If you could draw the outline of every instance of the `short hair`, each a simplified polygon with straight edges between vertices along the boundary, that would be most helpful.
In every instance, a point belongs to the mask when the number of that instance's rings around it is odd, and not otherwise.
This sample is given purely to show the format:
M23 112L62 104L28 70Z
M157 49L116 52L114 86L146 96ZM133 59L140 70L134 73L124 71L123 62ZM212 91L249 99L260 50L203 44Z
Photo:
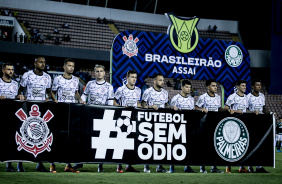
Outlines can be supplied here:
M208 79L206 82L206 86L209 86L212 82L216 82L216 80L214 79Z
M260 82L261 84L261 80L259 79L254 79L253 81L252 79L251 85L254 86L256 82Z
M10 62L5 62L7 63L3 63L2 66L2 70L6 68L6 66L15 66Z
M164 74L158 73L157 72L154 76L154 80L155 79L159 76L165 77L162 75Z
M65 58L64 65L68 64L67 63L67 62L71 62L75 63L75 61L71 58L67 58L66 60Z
M188 85L192 85L190 81L186 79L182 80L182 84L181 82L182 86L185 86L187 84Z
M94 70L95 72L97 68L103 68L104 72L105 71L105 67L102 65L97 64L96 66L95 64Z
M34 62L37 62L38 58L42 58L41 57L45 59L45 57L43 56L36 56Z
M247 81L245 80L238 80L236 83L237 87L238 86L243 83L247 84Z
M137 74L136 70L128 70L127 74L126 75L128 78L130 74Z

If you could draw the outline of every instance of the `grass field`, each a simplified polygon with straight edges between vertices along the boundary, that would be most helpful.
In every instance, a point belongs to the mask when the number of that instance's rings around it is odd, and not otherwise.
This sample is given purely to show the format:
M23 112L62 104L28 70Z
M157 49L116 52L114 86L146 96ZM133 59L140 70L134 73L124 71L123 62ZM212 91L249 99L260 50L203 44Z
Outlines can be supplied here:
M104 164L104 173L97 173L97 164L84 164L84 168L80 169L81 173L65 173L64 170L65 164L56 164L57 173L43 173L35 172L36 163L23 163L26 172L22 173L15 172L11 173L5 172L5 163L0 163L0 184L15 183L48 183L52 184L63 183L74 183L78 184L83 183L121 183L125 184L136 183L140 183L144 184L151 183L219 183L262 183L266 184L273 183L282 183L282 153L276 153L276 168L269 167L265 167L270 173L263 174L257 173L248 173L242 174L238 173L238 167L232 167L232 173L228 174L212 173L203 174L199 172L199 167L195 166L191 167L198 172L194 174L187 173L183 173L184 166L175 166L176 173L155 173L156 166L150 165L151 173L116 173L116 165L112 165ZM143 172L143 165L136 165L135 168ZM49 164L45 163L45 167L49 169ZM225 170L225 167L217 167L222 170ZM16 163L12 164L16 169ZM168 169L170 166L163 166ZM209 171L210 167L205 168Z

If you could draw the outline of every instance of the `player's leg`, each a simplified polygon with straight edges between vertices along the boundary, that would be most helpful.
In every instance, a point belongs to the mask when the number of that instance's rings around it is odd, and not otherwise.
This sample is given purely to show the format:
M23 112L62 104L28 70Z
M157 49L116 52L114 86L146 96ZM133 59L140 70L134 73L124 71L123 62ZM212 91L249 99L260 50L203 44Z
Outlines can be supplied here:
M98 172L103 172L103 164L98 164Z
M72 167L71 163L67 163L64 171L67 172L71 172L78 173L81 171L78 171Z
M149 165L144 165L144 172L146 173L150 173L150 170Z
M186 173L197 173L197 172L193 170L190 166L185 166L184 171Z
M206 168L205 170L205 166L200 166L200 173L207 173Z
M6 165L6 172L15 172L15 169L13 167L11 162L7 162Z
M162 165L157 165L156 172L160 172L165 173L170 172L168 171L165 169L164 169Z
M50 163L50 172L56 173L56 167L54 163L52 163L54 162Z
M48 169L47 171L42 162L38 162L37 164L36 171L41 172L49 172Z
M20 172L25 172L25 170L23 168L22 162L18 162L17 165L17 171Z
M171 173L175 173L174 165L170 165L170 169L169 172Z
M117 167L117 173L123 173L122 166L122 164L118 164Z
M250 173L250 171L243 166L240 166L239 171L239 173Z
M226 173L231 173L231 166L226 166Z
M140 172L140 171L133 168L131 164L128 164L126 167L125 171L128 172Z
M216 166L212 166L211 171L211 173L224 173L224 171L219 170Z

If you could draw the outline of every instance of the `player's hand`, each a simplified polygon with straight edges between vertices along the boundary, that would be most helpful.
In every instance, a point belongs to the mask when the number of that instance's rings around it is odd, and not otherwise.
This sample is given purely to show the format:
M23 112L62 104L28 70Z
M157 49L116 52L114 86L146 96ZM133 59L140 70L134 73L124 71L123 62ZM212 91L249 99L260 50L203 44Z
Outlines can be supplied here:
M242 110L238 110L237 113L243 114L243 111Z
M86 104L86 102L81 99L80 98L79 103L83 104Z
M0 96L0 100L4 100L5 98L5 96Z
M153 105L152 108L156 110L158 110L158 106L157 105Z
M147 109L148 109L148 106L145 106L142 108Z
M58 100L54 99L56 100L52 100L56 103L58 103Z
M230 114L234 114L234 110L232 109L228 109L228 111Z
M202 112L208 113L208 110L204 108L202 108Z
M259 114L259 111L258 112L257 110L253 112L257 115Z
M20 100L25 100L25 97L21 94L16 97Z
M173 106L173 109L176 111L179 109L175 106Z

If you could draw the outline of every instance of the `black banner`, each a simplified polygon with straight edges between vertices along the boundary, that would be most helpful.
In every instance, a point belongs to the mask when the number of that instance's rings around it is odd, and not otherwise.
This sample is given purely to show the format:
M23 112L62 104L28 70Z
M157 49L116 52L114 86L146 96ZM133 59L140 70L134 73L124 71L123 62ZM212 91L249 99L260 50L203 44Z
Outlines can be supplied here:
M211 112L205 113L197 111L177 111L166 109L159 110L105 106L44 102L30 101L26 102L9 100L0 100L1 110L1 131L0 138L2 145L0 160L5 161L21 160L37 162L94 163L116 163L139 164L163 164L186 165L259 165L270 166L274 165L273 115L237 114L231 115L227 112Z

